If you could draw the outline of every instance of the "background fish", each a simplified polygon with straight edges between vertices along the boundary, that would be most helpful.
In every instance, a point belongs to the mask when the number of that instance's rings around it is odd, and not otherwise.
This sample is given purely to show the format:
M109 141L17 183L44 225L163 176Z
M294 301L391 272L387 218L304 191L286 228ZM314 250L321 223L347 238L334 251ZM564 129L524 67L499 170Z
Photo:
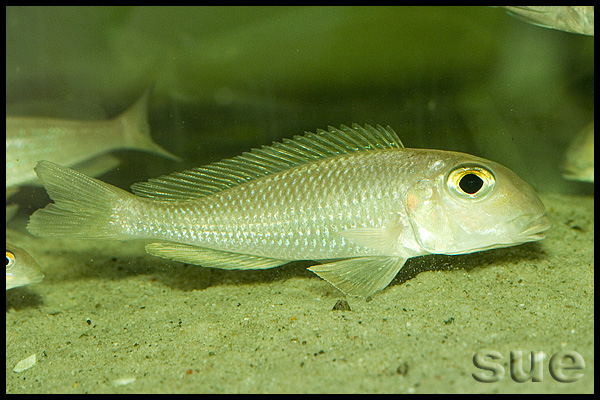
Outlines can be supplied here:
M570 32L594 36L594 6L502 6L515 16L535 25ZM576 137L568 147L563 165L562 177L568 180L594 182L594 124L592 120Z
M145 250L154 255L183 262L224 269L260 269L276 267L294 260L308 259L326 262L309 269L349 295L368 296L386 287L409 258L431 253L460 254L540 240L549 226L543 205L534 190L511 171L496 163L466 154L446 151L404 148L391 128L352 125L311 133L245 153L240 156L181 173L176 173L131 186L135 195L64 167L45 161L38 164L36 171L54 202L31 216L28 229L33 235L77 238L154 239L162 242L148 244Z
M6 186L10 187L28 183L37 180L33 169L39 160L59 162L64 165L73 167L110 151L118 149L136 149L161 155L173 159L179 158L161 147L152 140L147 119L147 106L151 88L149 88L135 104L118 116L110 120L98 121L85 121L38 117L6 116ZM102 166L90 165L92 169L106 170ZM114 159L107 159L110 166L116 166Z
M24 250L14 245L7 242L6 245L6 290L35 283L39 283L43 280L44 276L35 260Z
M529 23L548 28L588 35L594 35L594 6L502 6L506 9L510 11L509 13Z
M594 182L594 122L591 122L580 132L569 146L565 155L565 160L563 166L563 171L562 175L565 179L589 182Z

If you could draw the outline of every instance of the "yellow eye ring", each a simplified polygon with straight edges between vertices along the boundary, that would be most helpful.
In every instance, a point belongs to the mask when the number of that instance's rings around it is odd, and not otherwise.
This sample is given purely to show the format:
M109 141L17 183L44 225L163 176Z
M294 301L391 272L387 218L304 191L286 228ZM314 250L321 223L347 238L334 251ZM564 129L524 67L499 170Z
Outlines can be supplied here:
M6 268L11 268L15 263L16 259L15 254L10 251L6 250Z
M485 198L493 189L496 182L494 174L488 169L479 165L461 165L450 172L447 179L447 184L449 192L459 198L472 200Z

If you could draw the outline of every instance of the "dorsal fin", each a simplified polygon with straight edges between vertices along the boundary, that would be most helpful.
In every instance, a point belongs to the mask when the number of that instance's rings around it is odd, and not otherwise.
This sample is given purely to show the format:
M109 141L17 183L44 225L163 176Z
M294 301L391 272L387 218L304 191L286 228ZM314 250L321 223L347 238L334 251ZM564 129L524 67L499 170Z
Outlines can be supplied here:
M131 186L132 191L139 196L173 201L190 200L218 192L261 177L314 161L349 153L404 147L397 135L389 126L385 128L379 125L375 127L369 125L361 126L353 123L352 127L342 125L339 129L329 126L328 131L318 130L314 133L308 133L267 146L246 152L241 155L182 172L178 172L151 179L147 182L137 183Z

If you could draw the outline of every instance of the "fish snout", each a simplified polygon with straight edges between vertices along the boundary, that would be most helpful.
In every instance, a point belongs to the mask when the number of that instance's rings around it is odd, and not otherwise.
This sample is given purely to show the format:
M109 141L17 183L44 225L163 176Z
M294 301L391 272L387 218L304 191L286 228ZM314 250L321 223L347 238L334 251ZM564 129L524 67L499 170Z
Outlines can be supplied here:
M545 238L545 233L551 226L550 222L545 213L540 215L535 216L531 215L524 215L512 221L518 222L522 222L522 227L520 231L517 235L518 239L524 241L536 241Z

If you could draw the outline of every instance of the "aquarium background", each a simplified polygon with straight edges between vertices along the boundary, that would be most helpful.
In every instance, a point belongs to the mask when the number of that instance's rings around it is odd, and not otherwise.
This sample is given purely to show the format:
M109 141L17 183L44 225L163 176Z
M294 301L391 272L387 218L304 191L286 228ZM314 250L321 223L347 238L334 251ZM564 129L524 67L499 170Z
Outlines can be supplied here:
M488 7L16 7L7 8L7 104L22 112L95 118L99 110L111 117L128 107L149 84L156 83L150 106L152 132L159 143L186 160L178 165L144 155L129 153L123 169L139 170L140 179L238 154L252 147L332 125L359 123L390 125L408 147L438 148L472 153L508 165L538 190L571 193L586 189L585 185L563 181L559 174L565 148L577 132L593 119L594 38L536 27L508 15L503 9Z
M13 240L33 253L46 271L44 284L7 292L7 392L472 392L593 392L593 184L566 181L559 176L565 150L576 134L594 119L594 38L530 25L495 7L6 7L6 113L81 119L107 119L122 112L153 84L149 113L152 135L161 146L183 158L178 162L136 151L119 151L121 166L100 178L123 188L149 178L202 165L308 131L350 123L391 125L407 147L453 150L474 154L507 165L542 194L555 228L544 242L467 256L417 259L405 268L396 282L369 302L351 302L352 312L330 311L341 295L305 270L307 262L276 271L216 271L145 256L142 243L58 241L31 238L24 229L28 214L49 201L41 188L29 188L16 195L20 213L10 225ZM576 386L552 382L546 369L545 384L502 382L484 385L473 380L472 354L487 346L498 349L506 357L510 349L558 351L575 348L587 357L586 379ZM11 368L34 352L39 362L32 369L16 375Z

